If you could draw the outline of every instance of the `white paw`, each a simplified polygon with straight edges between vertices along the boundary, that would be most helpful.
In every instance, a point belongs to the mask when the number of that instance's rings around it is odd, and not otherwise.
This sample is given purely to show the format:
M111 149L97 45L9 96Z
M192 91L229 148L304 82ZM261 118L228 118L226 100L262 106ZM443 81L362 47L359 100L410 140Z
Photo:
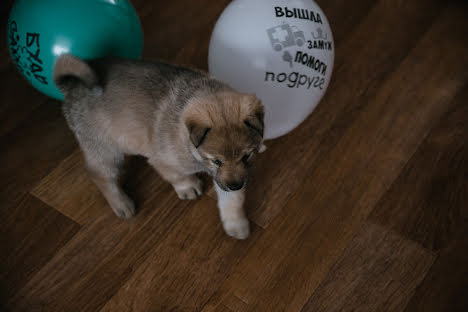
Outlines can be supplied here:
M267 148L262 142L261 147L260 145L258 152L260 153L264 153L262 152L266 151Z
M240 240L245 239L249 236L250 232L249 222L247 218L239 218L241 219L236 219L224 220L223 222L223 226L225 231L228 235L232 237Z
M115 214L120 218L124 219L128 219L134 216L135 214L135 207L134 203L128 196L124 195L119 198L119 200L114 201L111 205L111 207Z
M174 186L174 188L179 198L183 200L193 200L202 195L203 191L203 184L201 180L197 178L193 178L188 182L186 182L180 185Z

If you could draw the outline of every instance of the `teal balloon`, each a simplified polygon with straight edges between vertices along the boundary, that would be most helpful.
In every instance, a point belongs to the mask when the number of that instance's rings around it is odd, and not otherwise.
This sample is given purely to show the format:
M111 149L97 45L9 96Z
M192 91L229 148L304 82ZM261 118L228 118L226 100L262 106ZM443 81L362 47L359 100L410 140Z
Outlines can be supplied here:
M37 89L45 94L62 101L63 96L54 84L52 78L53 68L58 57L65 53L87 60L108 56L116 56L135 59L141 58L143 46L143 32L138 16L130 2L126 0L16 0L9 16L7 31L7 39L11 58L22 75Z

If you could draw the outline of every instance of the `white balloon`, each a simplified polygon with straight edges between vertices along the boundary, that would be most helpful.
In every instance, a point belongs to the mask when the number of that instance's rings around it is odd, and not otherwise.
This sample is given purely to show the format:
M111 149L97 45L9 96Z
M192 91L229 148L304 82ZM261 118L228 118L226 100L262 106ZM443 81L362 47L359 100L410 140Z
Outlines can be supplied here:
M334 44L329 22L320 8L313 0L233 0L223 12L216 24L210 40L208 63L210 73L216 78L227 83L239 91L256 94L262 101L265 106L265 139L271 139L283 135L295 128L310 114L324 95L331 77L334 58Z

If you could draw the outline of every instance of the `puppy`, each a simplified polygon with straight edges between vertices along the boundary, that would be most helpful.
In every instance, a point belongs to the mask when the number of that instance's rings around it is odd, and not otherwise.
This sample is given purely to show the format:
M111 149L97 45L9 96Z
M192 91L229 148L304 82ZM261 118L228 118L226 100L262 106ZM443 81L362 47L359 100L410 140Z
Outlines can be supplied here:
M87 169L116 215L122 218L131 218L135 213L134 203L122 190L118 183L119 171L126 154L145 156L158 173L173 186L180 199L194 199L201 195L203 186L196 174L203 171L212 176L218 197L218 205L223 226L227 234L238 239L246 239L249 234L249 224L243 209L245 190L249 178L248 169L258 153L263 149L264 109L261 103L255 96L241 93L199 71L158 62L138 61L114 58L105 58L86 62L70 55L63 55L57 60L54 70L54 81L65 97L63 107L64 114L84 153Z

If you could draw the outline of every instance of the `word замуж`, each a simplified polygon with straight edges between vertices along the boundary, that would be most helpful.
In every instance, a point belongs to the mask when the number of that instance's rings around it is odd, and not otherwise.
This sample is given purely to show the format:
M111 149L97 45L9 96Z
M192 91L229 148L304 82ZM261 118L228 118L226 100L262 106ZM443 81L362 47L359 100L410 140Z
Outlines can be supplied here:
M311 49L331 50L332 50L332 43L331 41L317 40L312 40L314 41L309 40L308 43L308 48Z
M291 9L287 7L275 7L275 11L276 17L296 18L301 19L305 19L310 20L317 23L322 24L322 20L319 13L315 13L315 12L304 9L295 8Z
M325 75L327 67L327 65L323 62L313 56L308 54L301 51L297 51L296 54L294 61L298 63L300 63L309 67L319 72L323 75Z

